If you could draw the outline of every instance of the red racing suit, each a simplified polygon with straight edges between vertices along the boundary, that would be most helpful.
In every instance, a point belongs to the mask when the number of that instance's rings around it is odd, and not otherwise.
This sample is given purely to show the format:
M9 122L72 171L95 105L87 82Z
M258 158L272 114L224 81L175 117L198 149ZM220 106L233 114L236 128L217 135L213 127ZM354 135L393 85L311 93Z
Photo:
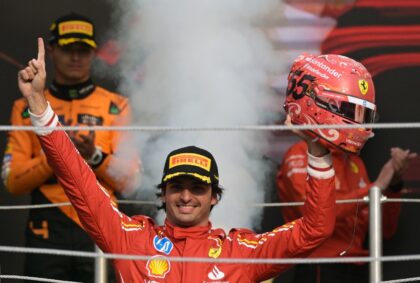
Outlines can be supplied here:
M80 155L64 132L48 130L39 134L42 147L52 168L76 210L85 229L103 251L109 253L114 253L152 256L147 261L139 260L113 260L118 282L220 282L258 282L272 277L290 266L277 264L209 263L171 261L171 257L238 258L280 258L303 257L332 233L335 220L334 171L331 165L331 158L311 158L308 182L308 197L305 205L306 213L304 217L263 234L256 234L246 229L232 229L227 236L222 229L213 229L210 224L204 227L182 228L172 226L167 220L163 226L157 226L150 218L143 216L128 217L118 210L107 192L96 179L95 175ZM34 126L54 126L59 122L52 109L48 108L39 118L32 117Z
M338 204L336 212L336 223L333 235L326 240L311 253L309 257L337 257L341 252L346 251L346 256L363 256L368 255L368 251L362 247L368 230L368 206L365 204L353 204ZM284 157L282 165L277 175L278 194L281 201L286 202L299 202L305 200L306 181L308 176L306 168L307 166L307 146L305 142L299 142L291 147L287 152ZM355 155L346 155L339 151L333 151L333 165L335 172L336 197L340 200L345 199L360 199L367 195L373 184L369 180L364 163L360 157ZM400 210L400 203L388 203L383 206L383 231L385 239L391 237L396 231ZM305 207L300 206L282 207L283 218L286 222L299 217L304 214ZM390 197L398 197L401 195L385 189L384 194Z

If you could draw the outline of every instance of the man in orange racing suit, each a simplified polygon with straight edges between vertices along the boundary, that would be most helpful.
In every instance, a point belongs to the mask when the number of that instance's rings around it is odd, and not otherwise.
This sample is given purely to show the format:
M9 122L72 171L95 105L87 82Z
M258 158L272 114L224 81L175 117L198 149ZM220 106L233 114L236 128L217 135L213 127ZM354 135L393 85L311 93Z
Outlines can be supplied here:
M291 115L286 123L302 123L299 117L306 117L306 122L315 119L320 124L351 124L372 122L373 115L367 115L371 110L375 111L374 87L370 75L362 65L344 56L330 55L313 56L306 55L295 63L293 70L289 76L289 89L286 107ZM375 183L370 182L363 160L356 154L360 151L370 134L370 130L358 128L346 130L314 130L315 139L322 139L332 151L332 163L336 173L335 178L336 196L338 200L360 199L368 195L370 188L374 185L380 186L387 197L399 197L402 186L401 175L407 167L407 162L417 155L407 150L391 148L391 158L383 167ZM368 228L368 206L364 203L337 204L335 229L333 234L309 255L315 258L347 256L368 256L368 251L363 247ZM277 175L277 182L279 199L284 202L300 202L305 200L308 161L306 156L307 148L306 142L302 141L293 145L286 153ZM367 265L353 264L325 264L321 265L297 265L293 283L368 282ZM385 239L391 237L396 231L400 209L400 203L386 203L383 210L383 231ZM281 209L286 222L304 215L304 207L288 206ZM301 97L291 88L306 84L308 95ZM363 93L360 82L367 85L367 92ZM333 76L337 71L341 74L338 79Z
M90 69L95 53L96 43L94 37L93 24L86 18L75 14L71 14L57 19L51 27L50 53L55 69L55 77L49 88L45 90L45 95L63 125L117 126L128 123L130 111L127 99L94 84L90 77ZM69 201L48 163L35 134L29 131L10 131L3 164L3 181L10 192L17 195L30 193L32 204L44 204L69 202ZM128 188L127 179L133 180L139 169L138 160L125 160L121 155L116 157L117 146L122 136L120 132L112 131L82 132L73 131L68 133L81 154L93 170L97 178L110 193ZM93 251L94 244L84 231L74 208L68 205L51 208L30 210L26 235L26 246L34 247ZM27 254L25 265L25 275L44 277L64 280L93 281L93 261L80 258L54 257L47 255ZM11 125L31 126L26 99L18 99L14 104L11 116ZM110 167L124 167L128 169L126 173L119 175L110 172Z
M334 188L334 171L331 165L331 157L327 149L320 143L311 143L308 148L308 178L307 185L308 195L305 205L305 216L267 233L256 234L246 229L232 229L227 235L222 229L213 229L209 220L210 212L220 199L222 192L219 182L218 171L215 159L208 151L194 146L189 146L172 151L166 159L161 182L161 199L166 210L166 218L164 226L158 226L150 219L144 216L127 217L116 208L107 192L102 187L89 167L65 134L52 128L59 124L57 116L48 104L42 91L46 75L45 71L43 40L38 39L38 59L32 59L24 70L20 71L18 81L20 90L29 103L31 119L34 126L45 126L37 131L45 154L59 180L76 209L84 227L104 252L149 256L148 260L125 260L117 259L113 261L119 282L258 282L272 277L291 265L270 263L255 264L255 259L300 257L304 256L329 236L334 228L335 217ZM174 261L172 257L198 257L206 259L250 259L247 263L205 262L184 262Z

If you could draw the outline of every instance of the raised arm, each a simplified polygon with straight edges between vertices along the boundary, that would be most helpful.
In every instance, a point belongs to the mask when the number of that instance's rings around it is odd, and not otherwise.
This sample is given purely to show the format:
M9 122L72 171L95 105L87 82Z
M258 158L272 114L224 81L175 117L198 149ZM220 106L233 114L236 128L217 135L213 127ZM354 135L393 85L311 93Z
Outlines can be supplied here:
M248 243L256 243L252 250L241 243L246 241L239 238L238 243L243 246L242 252L245 253L244 257L271 258L281 258L304 257L331 235L334 229L335 221L335 191L334 178L335 174L332 164L332 157L328 150L315 139L309 137L301 132L297 132L302 139L304 139L308 146L307 152L304 152L307 163L306 170L308 175L303 184L306 197L304 206L301 210L303 216L272 231L261 235L246 235L238 237L245 238ZM274 276L291 265L267 265L250 266L250 277L260 281Z
M134 236L134 232L143 231L148 223L147 219L134 220L119 212L107 193L97 181L95 175L85 161L80 155L67 135L64 131L54 131L53 127L59 125L57 116L52 110L45 98L42 91L45 85L46 76L44 58L44 47L42 39L38 39L38 59L32 59L24 70L20 71L18 81L21 92L28 101L32 124L43 128L36 131L48 161L59 181L76 210L84 228L103 251L108 252L126 252Z

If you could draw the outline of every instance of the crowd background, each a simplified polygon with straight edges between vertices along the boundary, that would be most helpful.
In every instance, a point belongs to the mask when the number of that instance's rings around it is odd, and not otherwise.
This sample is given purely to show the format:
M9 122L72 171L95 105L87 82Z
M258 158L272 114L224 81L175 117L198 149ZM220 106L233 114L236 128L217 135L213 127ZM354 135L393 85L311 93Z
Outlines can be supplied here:
M52 0L36 1L28 1L0 0L0 34L2 38L0 49L0 84L1 88L0 103L0 125L8 125L12 103L16 99L20 97L16 82L17 71L37 52L33 43L38 36L48 37L47 27L58 16L72 11L87 15L95 22L98 42L102 44L111 39L113 26L111 20L112 9L107 1L99 0L84 1L80 0L63 0L58 3ZM417 81L405 82L402 74L404 70L394 72L386 71L377 78L378 82L390 80L395 88L396 99L381 99L381 87L377 88L377 101L382 117L387 117L387 122L420 122L420 117L415 105L419 94ZM319 25L319 35L310 31L306 41L292 36L297 34L292 30L298 27L314 27L315 18L309 18L305 21L296 21L300 16L285 17L286 21L277 24L284 44L273 44L281 54L288 57L283 61L290 62L299 51L315 52L320 49L320 42L328 29L332 28L335 22L323 19ZM403 204L397 233L392 240L385 242L384 251L385 255L420 254L420 248L418 241L420 234L420 227L417 223L418 204ZM27 210L0 211L0 222L2 226L0 237L0 245L15 246L23 246L25 222ZM273 152L268 153L268 157L273 167L273 195L266 197L267 201L278 201L274 189L274 175L277 169L276 167L284 150L295 140L290 134L273 137ZM384 264L384 279L420 276L417 262L396 262ZM420 130L416 129L407 137L402 130L381 130L381 136L393 135L393 140L399 145L419 152ZM0 273L5 274L23 274L23 254L0 253ZM403 197L420 198L420 162L416 161L405 177L407 186ZM264 210L263 231L282 223L279 208L269 208ZM28 204L29 196L13 197L8 194L2 184L0 184L0 205ZM95 79L100 85L116 91L117 82L114 75L101 72ZM371 165L373 177L376 173L376 164L381 164L387 153L381 156L366 153L367 163ZM2 157L6 140L6 132L0 130L0 157ZM282 281L287 283L293 272L291 271L282 276ZM284 94L284 85L273 82L280 92ZM364 151L375 152L374 144L370 149L369 142ZM410 71L419 74L419 68L411 67ZM99 60L99 65L107 65L110 61L106 62ZM290 13L295 15L299 13L290 9ZM278 104L278 110L282 109L282 105ZM279 101L284 100L282 95ZM285 71L290 66L285 66Z

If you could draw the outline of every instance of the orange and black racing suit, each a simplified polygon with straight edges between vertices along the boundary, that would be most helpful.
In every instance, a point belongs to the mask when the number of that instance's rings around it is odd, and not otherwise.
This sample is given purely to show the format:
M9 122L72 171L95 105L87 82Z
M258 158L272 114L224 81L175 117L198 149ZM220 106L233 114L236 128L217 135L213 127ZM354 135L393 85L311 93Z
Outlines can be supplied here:
M11 131L8 136L8 142L3 162L2 178L7 189L14 195L31 193L31 204L41 204L60 203L69 201L48 163L35 134L31 131ZM95 85L90 80L85 83L71 87L58 85L54 82L44 94L57 114L62 124L83 126L92 125L104 126L123 125L127 123L130 115L130 108L126 98ZM26 235L26 245L33 247L79 250L93 250L93 243L84 231L75 210L72 206L60 206L60 207L30 210ZM95 146L102 151L102 158L96 166L91 166L97 178L113 196L113 191L120 191L125 189L126 181L138 173L138 160L132 160L126 176L117 177L108 170L110 166L116 166L120 163L129 161L123 160L115 155L118 143L122 136L121 132L113 131L95 131ZM24 272L28 275L67 280L92 281L92 265L82 258L58 257L27 254ZM11 125L31 125L26 101L22 98L15 101L11 116ZM85 130L80 134L88 134ZM72 273L80 277L73 277Z

